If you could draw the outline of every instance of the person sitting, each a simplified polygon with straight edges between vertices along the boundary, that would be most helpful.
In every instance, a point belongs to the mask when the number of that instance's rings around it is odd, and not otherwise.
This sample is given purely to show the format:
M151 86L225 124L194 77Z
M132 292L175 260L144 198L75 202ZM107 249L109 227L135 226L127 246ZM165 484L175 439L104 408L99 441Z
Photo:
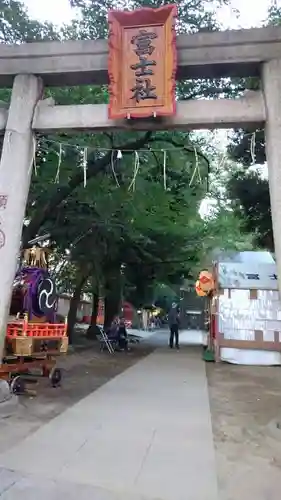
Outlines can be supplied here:
M128 338L124 320L122 317L119 321L119 318L115 318L112 322L110 327L106 332L107 336L110 341L114 341L117 347L117 350L124 351L128 351Z
M118 334L118 320L115 318L112 322L109 328L106 329L106 333L109 340L117 340Z
M129 351L128 344L128 336L126 328L124 319L122 317L119 322L118 329L118 345L120 349L121 350Z

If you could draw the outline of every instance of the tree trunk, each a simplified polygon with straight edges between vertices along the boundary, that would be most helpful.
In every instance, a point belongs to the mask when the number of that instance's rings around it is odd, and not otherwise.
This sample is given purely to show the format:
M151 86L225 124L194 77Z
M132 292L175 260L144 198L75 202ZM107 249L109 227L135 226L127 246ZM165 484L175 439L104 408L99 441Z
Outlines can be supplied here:
M100 332L98 327L97 326L97 320L99 301L99 293L95 292L93 293L92 306L91 322L86 334L89 339L95 340L98 333Z
M107 330L110 326L115 316L119 314L120 308L120 293L117 298L117 296L113 296L113 294L108 294L104 299L104 329Z
M68 327L67 332L69 339L69 343L72 344L73 342L73 338L74 328L77 318L77 312L83 287L87 279L88 278L81 274L77 280L76 286L72 297L70 301L70 305L68 315Z
M109 328L115 316L119 314L120 310L121 300L121 281L120 268L115 273L108 277L106 281L104 303L104 329Z

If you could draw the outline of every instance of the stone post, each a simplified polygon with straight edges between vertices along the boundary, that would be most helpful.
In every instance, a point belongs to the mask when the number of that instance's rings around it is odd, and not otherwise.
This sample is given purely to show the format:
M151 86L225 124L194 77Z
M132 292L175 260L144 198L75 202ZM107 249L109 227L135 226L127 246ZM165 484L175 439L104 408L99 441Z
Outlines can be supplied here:
M276 59L265 63L263 67L263 88L266 111L266 153L268 169L271 209L275 250L275 254L277 266L279 295L281 299L281 59Z
M10 305L12 286L16 270L21 238L22 228L31 177L35 144L32 131L32 123L35 107L42 94L42 81L33 75L19 75L15 77L4 140L0 165L0 364L2 359L6 330L6 324Z

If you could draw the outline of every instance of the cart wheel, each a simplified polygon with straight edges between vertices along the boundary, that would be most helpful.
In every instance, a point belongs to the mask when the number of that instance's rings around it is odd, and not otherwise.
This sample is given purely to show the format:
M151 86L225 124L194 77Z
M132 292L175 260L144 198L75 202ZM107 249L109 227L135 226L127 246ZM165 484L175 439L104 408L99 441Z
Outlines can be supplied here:
M52 387L54 387L54 388L59 386L62 378L62 373L60 369L55 367L50 371L49 378L51 382Z
M25 390L25 381L21 376L17 376L13 378L10 383L10 389L13 394L20 395L24 394Z

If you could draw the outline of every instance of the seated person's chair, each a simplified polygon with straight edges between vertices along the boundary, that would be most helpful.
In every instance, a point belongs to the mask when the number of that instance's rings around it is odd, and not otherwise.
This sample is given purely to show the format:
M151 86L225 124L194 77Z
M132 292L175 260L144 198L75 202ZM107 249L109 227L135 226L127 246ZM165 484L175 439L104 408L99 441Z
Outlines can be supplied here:
M109 335L102 329L100 335L97 336L100 344L100 351L102 352L106 347L110 354L113 354L115 351L118 339Z

